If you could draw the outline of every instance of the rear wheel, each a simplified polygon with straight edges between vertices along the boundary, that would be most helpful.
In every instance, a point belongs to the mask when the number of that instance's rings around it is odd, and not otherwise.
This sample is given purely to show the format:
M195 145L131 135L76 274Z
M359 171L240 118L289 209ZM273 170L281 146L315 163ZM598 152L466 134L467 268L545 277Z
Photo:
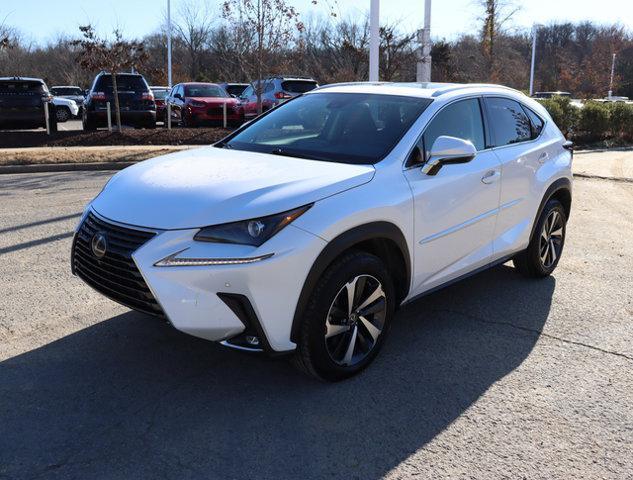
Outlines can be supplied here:
M529 277L544 277L550 275L555 269L560 259L564 247L567 217L563 206L557 199L551 199L547 203L540 216L533 236L527 249L514 257L513 262L519 272Z
M352 252L336 260L325 272L315 287L305 312L299 333L298 348L294 358L296 365L305 372L318 378L330 381L337 381L353 376L368 366L376 356L383 344L391 323L395 309L395 300L393 283L389 273L380 259L373 255L363 252Z

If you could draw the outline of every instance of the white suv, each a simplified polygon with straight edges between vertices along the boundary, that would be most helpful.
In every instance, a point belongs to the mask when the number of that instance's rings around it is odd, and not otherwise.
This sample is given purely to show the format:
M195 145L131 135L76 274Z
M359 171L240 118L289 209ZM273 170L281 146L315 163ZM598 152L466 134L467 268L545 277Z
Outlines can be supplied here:
M400 305L465 276L512 258L519 272L535 277L551 274L561 257L571 203L572 149L542 106L516 90L490 85L405 84L356 84L325 86L280 105L211 147L175 153L139 163L116 174L85 211L73 241L72 266L74 273L103 294L134 309L164 317L178 330L235 348L277 354L289 352L308 373L331 381L351 376L367 366L377 355Z

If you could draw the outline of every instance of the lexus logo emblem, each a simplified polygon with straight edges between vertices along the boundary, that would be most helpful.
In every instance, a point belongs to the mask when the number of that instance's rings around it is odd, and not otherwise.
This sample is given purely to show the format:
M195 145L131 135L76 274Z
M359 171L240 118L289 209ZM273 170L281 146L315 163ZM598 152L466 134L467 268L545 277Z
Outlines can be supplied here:
M94 256L100 259L104 257L106 253L107 249L107 239L104 233L100 232L96 232L92 238L91 243L91 248Z

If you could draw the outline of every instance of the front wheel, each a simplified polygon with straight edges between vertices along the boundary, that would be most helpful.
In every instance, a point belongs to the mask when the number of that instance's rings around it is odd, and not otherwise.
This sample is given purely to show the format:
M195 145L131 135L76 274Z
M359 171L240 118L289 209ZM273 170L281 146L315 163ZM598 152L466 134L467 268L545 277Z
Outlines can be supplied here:
M57 121L58 123L62 123L66 122L71 118L71 114L70 110L66 107L57 107L56 110L56 115Z
M298 336L298 347L294 359L296 365L306 373L326 381L337 381L353 376L365 368L373 361L383 344L395 312L395 297L392 279L382 261L376 256L363 252L351 252L336 260L325 272L317 283L305 312Z
M515 256L513 260L516 269L525 276L532 277L544 277L550 275L555 269L560 259L563 249L565 240L567 219L565 210L562 204L556 199L552 199L547 202L540 216L533 236L527 249Z

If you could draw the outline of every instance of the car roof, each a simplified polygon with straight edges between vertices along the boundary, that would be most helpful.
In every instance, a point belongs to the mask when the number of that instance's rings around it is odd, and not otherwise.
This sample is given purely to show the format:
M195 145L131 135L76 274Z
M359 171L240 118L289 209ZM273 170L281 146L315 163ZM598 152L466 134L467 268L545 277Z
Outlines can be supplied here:
M81 89L81 87L74 85L55 85L50 88L72 88Z
M183 82L179 84L182 85L186 85L184 86L191 85L208 85L219 86L218 84L210 82Z
M471 93L483 94L484 93L506 93L511 92L517 94L521 94L521 92L511 88L500 85L490 84L469 84L425 82L420 83L412 82L351 82L349 83L332 84L321 86L308 93L312 94L325 91L337 93L369 93L406 96L425 98L437 98L448 94Z
M38 78L28 77L23 77L16 76L12 77L0 77L0 81L26 81L39 82L44 83L43 79Z
M167 86L151 86L150 84L150 89L160 89L169 90L169 87Z

